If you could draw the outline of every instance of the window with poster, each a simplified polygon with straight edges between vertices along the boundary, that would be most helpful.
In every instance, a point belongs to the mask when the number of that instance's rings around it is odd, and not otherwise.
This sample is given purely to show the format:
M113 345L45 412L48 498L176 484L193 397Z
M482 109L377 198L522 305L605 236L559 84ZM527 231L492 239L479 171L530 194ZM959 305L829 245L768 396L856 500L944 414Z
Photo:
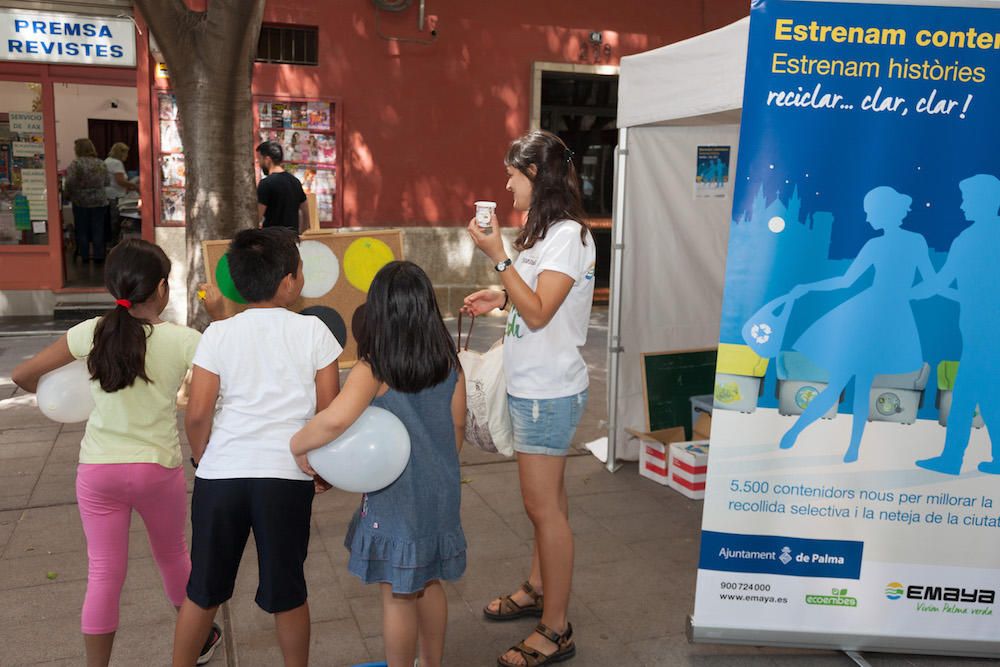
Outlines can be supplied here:
M159 219L161 226L183 226L185 221L184 195L186 183L183 149L178 129L176 96L169 90L159 90L156 97L157 101L159 132L155 138L158 163L160 174L157 184L157 195L160 212Z
M257 130L256 145L265 141L273 141L282 145L284 156L283 168L302 182L303 188L310 197L310 216L315 215L321 227L343 227L343 208L341 198L341 166L338 142L341 126L340 101L335 99L263 97L255 97L255 123Z
M41 84L28 82L2 81L0 85L0 245L43 245L49 243L46 177L46 163Z

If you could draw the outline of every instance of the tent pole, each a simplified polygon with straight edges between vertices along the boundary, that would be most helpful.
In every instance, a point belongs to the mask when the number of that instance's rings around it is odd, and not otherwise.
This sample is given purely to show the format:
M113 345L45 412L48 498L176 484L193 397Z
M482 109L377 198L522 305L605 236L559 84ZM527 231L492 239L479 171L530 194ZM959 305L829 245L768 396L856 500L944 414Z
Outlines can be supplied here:
M619 377L620 373L620 357L624 350L621 344L621 314L622 266L624 243L626 170L628 151L628 128L620 128L618 144L615 150L614 199L612 226L612 246L608 351L608 429L607 468L608 472L616 472L621 466L617 461Z

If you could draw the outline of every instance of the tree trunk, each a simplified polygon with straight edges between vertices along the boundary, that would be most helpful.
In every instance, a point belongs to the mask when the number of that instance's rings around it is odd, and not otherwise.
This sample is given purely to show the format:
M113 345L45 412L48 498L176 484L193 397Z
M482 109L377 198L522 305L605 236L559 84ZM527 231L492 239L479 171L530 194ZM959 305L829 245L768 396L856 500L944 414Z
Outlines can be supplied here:
M251 79L265 0L208 0L206 11L190 11L181 0L136 0L135 4L146 21L164 56L178 107L178 129L184 148L186 179L185 199L188 299L188 324L202 328L208 321L197 297L197 285L206 280L201 244L203 240L231 238L239 230L256 225L256 193L253 166L253 140Z

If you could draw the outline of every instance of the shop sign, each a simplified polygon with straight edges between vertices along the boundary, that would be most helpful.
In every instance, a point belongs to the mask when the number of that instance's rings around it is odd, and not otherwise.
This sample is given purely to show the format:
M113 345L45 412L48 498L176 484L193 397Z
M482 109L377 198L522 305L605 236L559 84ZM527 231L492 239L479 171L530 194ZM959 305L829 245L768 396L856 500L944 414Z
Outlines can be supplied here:
M40 135L44 134L43 123L43 114L40 112L9 112L9 131L15 133L23 134Z
M132 20L128 18L95 17L27 10L0 9L0 60L134 67L136 62L135 30Z
M26 169L21 169L22 183L22 194L28 201L31 220L44 220L48 218L47 203L47 190L44 169Z
M22 158L39 157L44 155L44 144L40 142L26 141L14 141L12 144L12 153L15 158Z

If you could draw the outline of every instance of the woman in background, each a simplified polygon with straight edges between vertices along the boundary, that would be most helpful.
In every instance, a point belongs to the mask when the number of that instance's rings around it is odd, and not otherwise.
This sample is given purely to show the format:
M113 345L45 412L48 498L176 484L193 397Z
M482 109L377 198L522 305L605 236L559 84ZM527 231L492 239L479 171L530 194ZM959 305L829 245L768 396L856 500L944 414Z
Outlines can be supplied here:
M103 262L105 257L105 220L107 216L108 198L105 188L108 183L108 171L105 163L98 158L96 150L91 140L87 138L81 138L74 141L74 148L76 159L71 162L66 171L64 190L67 198L71 201L77 246L76 255L86 262L92 258L97 263Z
M128 180L124 163L128 158L129 146L121 142L116 142L111 146L108 157L103 161L108 172L109 182L105 189L108 200L108 214L105 224L105 237L109 245L113 247L120 239L121 226L118 205L118 201L130 191L138 191L138 186Z

